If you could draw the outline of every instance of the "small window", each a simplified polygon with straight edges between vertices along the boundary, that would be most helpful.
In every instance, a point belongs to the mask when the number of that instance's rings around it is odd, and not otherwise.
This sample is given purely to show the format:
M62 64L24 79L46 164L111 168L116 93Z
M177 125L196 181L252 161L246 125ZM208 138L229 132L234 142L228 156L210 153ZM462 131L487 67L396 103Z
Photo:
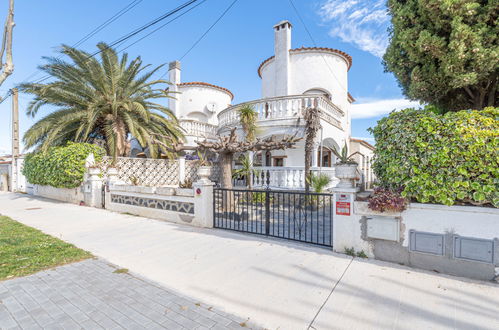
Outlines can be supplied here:
M284 157L274 157L273 162L274 163L273 166L278 167L283 167L284 165Z

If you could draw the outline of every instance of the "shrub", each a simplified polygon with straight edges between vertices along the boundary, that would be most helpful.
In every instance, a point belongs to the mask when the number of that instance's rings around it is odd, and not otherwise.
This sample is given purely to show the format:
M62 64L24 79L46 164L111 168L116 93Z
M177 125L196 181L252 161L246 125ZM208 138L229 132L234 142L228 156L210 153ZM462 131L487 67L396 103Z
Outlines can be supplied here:
M69 142L66 146L49 148L46 152L37 152L31 153L26 156L22 172L30 183L35 184L52 186L58 188L76 188L82 184L85 171L85 161L90 153L94 154L96 162L100 162L105 154L105 149L96 145L84 143L75 143Z
M368 205L369 208L375 211L381 212L390 211L400 212L406 209L407 205L407 200L401 196L400 192L393 191L383 188L379 187L374 190L374 195L369 198Z
M312 173L307 179L312 188L315 193L323 193L327 186L331 183L331 179L328 175L324 173L318 174Z
M499 108L487 108L481 111L466 111L452 112L441 115L429 110L406 109L398 112L393 112L387 117L380 120L375 128L371 130L376 140L376 147L373 167L381 186L393 189L401 189L403 196L424 203L437 203L451 205L461 201L476 204L491 204L499 208Z

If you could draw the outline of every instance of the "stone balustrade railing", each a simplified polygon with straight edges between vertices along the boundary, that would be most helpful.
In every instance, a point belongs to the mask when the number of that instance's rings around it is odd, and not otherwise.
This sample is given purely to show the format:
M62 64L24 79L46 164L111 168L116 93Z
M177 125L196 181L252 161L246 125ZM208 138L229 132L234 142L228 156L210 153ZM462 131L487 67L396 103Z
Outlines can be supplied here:
M282 167L268 167L264 166L262 167L253 167L258 172L253 178L253 186L256 188L262 188L267 187L267 180L269 183L269 187L283 189L305 189L305 172L304 167L300 166ZM335 172L334 168L328 167L312 167L311 171L315 174L323 173L327 175L331 178L331 182L326 189L331 188L339 181L335 176ZM246 182L236 180L236 184L245 185Z
M239 109L248 105L252 107L258 114L258 121L269 120L291 119L303 117L304 111L309 108L314 107L318 107L321 111L321 118L333 125L341 129L341 117L345 115L342 110L322 95L296 95L262 99L244 103L232 106L220 112L218 116L219 122L219 127L230 126L237 126L239 123Z
M211 124L200 122L196 120L186 119L179 120L181 128L186 132L186 135L211 139L215 139L217 134L217 126Z

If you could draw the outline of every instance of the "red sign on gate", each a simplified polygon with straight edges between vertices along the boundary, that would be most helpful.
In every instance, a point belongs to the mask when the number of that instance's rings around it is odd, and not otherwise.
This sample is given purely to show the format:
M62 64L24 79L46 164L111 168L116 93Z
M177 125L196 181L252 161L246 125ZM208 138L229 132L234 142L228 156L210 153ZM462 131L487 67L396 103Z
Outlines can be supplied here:
M336 200L336 214L339 215L343 215L350 216L351 213L350 208L351 210L350 196L346 194L338 194Z

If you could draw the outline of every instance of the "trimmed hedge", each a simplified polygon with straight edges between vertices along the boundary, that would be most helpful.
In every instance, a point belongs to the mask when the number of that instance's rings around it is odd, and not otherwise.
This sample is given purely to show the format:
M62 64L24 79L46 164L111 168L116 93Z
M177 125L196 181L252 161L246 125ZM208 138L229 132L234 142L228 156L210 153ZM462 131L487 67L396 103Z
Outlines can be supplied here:
M499 208L499 108L487 108L481 111L467 111L451 112L441 115L428 110L407 109L392 113L379 121L374 129L370 129L376 140L376 147L373 168L381 186L392 189L402 189L402 196L424 203L436 203L448 205L465 202L479 205L487 203Z
M94 154L96 162L100 162L105 154L105 150L101 147L96 145L85 143L75 143L69 142L66 146L49 148L46 152L37 152L28 154L25 159L22 172L30 183L35 184L52 186L58 188L74 188L78 187L82 184L85 171L85 161L90 153Z

